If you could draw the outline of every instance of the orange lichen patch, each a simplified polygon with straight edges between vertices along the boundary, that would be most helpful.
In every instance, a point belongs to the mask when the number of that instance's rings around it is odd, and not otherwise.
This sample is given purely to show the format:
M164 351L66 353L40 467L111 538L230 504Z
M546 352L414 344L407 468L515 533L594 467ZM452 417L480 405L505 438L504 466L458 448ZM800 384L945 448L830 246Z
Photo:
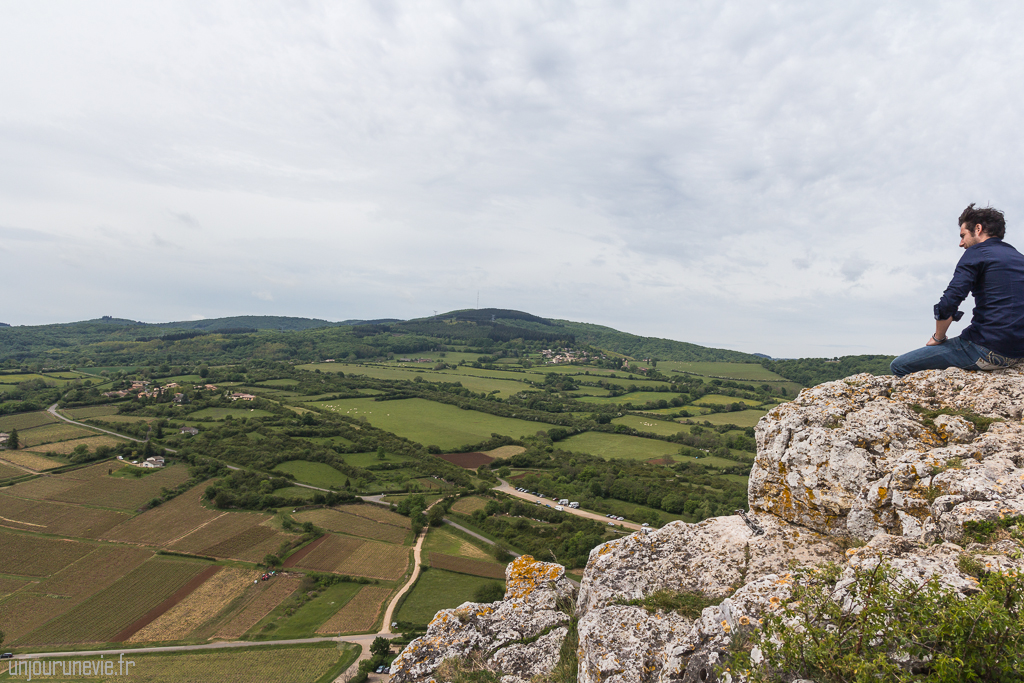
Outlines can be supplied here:
M564 570L561 566L549 563L539 562L529 555L524 555L514 560L509 566L507 586L508 597L514 599L526 599L535 589L544 587L547 583L559 579Z

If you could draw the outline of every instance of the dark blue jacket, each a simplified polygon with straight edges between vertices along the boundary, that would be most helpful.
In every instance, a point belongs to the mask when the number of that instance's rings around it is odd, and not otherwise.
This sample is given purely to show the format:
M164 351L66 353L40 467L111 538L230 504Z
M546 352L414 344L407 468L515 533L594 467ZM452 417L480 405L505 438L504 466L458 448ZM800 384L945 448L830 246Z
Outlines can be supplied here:
M975 302L971 324L960 333L962 338L1005 356L1016 358L1024 357L1024 257L1014 248L1000 239L991 238L966 249L956 268L953 278L934 310L935 320L943 320L955 315L969 292L973 294Z

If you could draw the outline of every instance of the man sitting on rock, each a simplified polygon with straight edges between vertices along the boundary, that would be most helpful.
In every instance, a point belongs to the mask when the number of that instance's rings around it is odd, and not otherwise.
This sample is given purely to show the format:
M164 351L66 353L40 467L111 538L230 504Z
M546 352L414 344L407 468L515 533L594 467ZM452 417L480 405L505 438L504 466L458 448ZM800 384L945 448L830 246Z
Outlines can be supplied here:
M939 302L934 307L935 331L924 347L899 356L891 364L891 370L897 377L923 370L956 367L968 370L990 370L1007 366L1024 357L1024 256L1004 241L1005 223L1003 212L992 208L975 209L973 202L959 217L960 246L966 250L956 267L953 278ZM948 338L946 332L953 321L959 321L963 314L957 309L970 292L976 301L971 323L958 337Z

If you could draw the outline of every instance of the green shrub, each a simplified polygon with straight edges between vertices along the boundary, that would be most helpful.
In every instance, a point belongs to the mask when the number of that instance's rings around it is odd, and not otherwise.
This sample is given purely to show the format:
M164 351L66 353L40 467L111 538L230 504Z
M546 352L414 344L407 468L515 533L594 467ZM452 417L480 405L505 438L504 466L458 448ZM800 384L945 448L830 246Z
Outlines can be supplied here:
M845 588L849 596L835 594L834 586L841 570L835 565L796 572L791 601L775 612L766 612L760 629L741 627L733 635L734 651L727 665L733 672L750 672L750 681L780 681L806 677L820 683L898 681L958 682L963 681L1022 681L1019 663L1024 657L1024 576L990 573L981 580L979 593L965 597L943 586L935 577L921 585L904 580L884 562L873 569L856 571L853 583ZM750 657L754 645L763 653L765 662L755 667Z

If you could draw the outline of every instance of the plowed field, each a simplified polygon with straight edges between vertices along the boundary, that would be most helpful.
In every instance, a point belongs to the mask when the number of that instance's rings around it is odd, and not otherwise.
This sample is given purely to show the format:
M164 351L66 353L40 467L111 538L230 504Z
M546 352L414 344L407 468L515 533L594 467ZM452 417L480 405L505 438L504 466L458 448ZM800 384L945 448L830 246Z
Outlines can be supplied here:
M400 545L411 535L408 526L398 526L337 510L324 508L315 510L304 511L294 515L295 519L301 522L310 521L322 528L330 531L358 536ZM351 506L357 508L362 506Z
M355 633L370 631L375 626L382 607L387 599L392 593L394 589L374 586L365 586L355 596L317 630L317 634L332 634Z
M200 491L196 487L155 508L149 510L111 529L103 537L110 540L155 545L163 545L181 537L203 524L211 521L223 513L202 507L199 502Z
M235 639L240 637L294 592L299 586L301 579L297 576L277 576L268 581L253 584L240 611L217 631L216 638Z
M51 575L91 552L95 546L71 540L58 540L5 532L0 532L0 573L21 576L43 577Z
M29 452L23 450L13 451L6 451L0 451L0 457L7 462L36 471L42 471L61 466L63 463Z
M130 518L126 513L90 508L55 502L23 499L0 494L0 526L21 530L41 532L71 537L97 538L113 527Z
M73 452L75 448L81 445L87 446L90 450L94 450L98 447L103 445L111 447L124 443L124 441L108 435L100 435L45 444L36 446L26 449L26 452L35 453L52 453L60 455L66 455Z
M505 580L505 566L491 562L447 555L435 552L430 554L430 567L464 574Z
M205 549L218 545L267 520L270 516L253 513L235 512L228 512L221 514L213 520L174 541L169 544L170 548L180 551L206 555Z

